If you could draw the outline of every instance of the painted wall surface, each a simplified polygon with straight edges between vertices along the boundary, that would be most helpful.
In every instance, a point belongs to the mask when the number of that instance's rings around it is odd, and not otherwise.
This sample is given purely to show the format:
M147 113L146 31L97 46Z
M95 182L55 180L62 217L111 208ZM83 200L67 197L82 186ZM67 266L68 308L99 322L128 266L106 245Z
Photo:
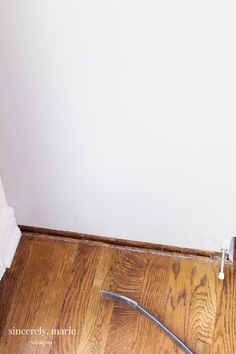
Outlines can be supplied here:
M215 250L229 244L230 238L236 231L236 104L236 48L235 44L236 24L236 1L201 0L197 1L128 0L78 0L28 0L24 1L2 0L0 7L0 170L10 204L14 206L18 223L175 245Z

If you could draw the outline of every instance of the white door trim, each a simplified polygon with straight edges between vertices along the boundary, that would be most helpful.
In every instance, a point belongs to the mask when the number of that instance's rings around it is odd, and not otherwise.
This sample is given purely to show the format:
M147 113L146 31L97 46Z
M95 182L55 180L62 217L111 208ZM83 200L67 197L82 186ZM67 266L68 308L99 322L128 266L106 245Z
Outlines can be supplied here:
M0 179L0 198L2 198L0 201L1 208L0 209L0 281L6 269L10 267L21 235L21 233L17 225L14 213L14 209L8 206L6 201L5 196L2 185Z

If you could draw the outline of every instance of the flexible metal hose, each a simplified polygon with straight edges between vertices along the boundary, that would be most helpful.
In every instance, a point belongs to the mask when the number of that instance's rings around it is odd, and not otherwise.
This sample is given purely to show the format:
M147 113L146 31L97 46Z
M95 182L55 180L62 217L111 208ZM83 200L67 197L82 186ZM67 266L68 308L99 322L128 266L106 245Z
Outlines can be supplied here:
M175 334L171 331L161 322L154 316L142 307L137 303L131 299L127 297L117 294L110 292L105 291L101 291L101 296L112 301L118 302L131 308L137 311L142 314L153 322L163 330L175 343L179 345L179 346L185 353L190 354L194 354Z

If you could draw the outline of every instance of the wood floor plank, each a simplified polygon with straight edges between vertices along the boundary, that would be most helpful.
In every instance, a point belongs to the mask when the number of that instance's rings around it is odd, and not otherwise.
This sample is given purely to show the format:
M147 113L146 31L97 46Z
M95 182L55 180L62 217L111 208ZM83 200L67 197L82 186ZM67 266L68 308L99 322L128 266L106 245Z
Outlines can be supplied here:
M212 269L212 264L203 261L199 262L186 259L172 259L172 271L169 280L169 288L165 314L165 323L179 338L195 352L208 354L213 335L215 315L215 282L216 276ZM211 288L207 287L211 281Z
M214 265L202 262L196 266L192 267L191 282L190 304L188 320L187 324L188 328L188 337L192 345L193 351L201 353L210 353L213 342L214 330L216 315L216 298L217 284L219 281L217 278L217 273L214 268Z
M109 332L107 338L105 349L105 353L129 353L131 352L138 314L133 310L116 303L114 305ZM147 264L147 260L142 255L142 253L128 252L123 251L123 258L116 286L111 289L114 292L129 297L139 303L140 298Z
M77 353L77 348L79 347L80 339L89 301L89 297L94 279L97 266L99 262L100 252L101 251L100 247L95 245L93 246L87 243L80 243L74 266L72 278L67 290L64 300L61 312L60 319L58 323L58 328L70 328L76 329L76 335L68 336L55 336L53 343L53 352L58 353L70 353L72 354Z
M169 278L171 270L171 263L168 258L153 255L149 255L149 261L145 273L140 300L140 305L142 306L156 316L159 320L164 321L165 316L168 293ZM139 314L136 326L133 345L132 344L131 353L135 354L148 352L149 353L160 353L164 348L169 350L174 353L174 345L172 341L165 336L164 332L143 316ZM164 345L165 339L166 343Z
M120 263L120 253L112 250L108 253L106 248L101 248L100 253L99 261L96 268L94 279L89 296L88 305L82 328L79 345L78 346L77 353L103 353L105 346L113 309L113 302L101 301L100 290L109 288L110 283L114 284L116 282L117 272L117 267Z
M236 354L236 273L235 268L231 267L225 269L225 278L224 282L218 282L217 301L216 322L215 322L213 343L212 348L211 354Z

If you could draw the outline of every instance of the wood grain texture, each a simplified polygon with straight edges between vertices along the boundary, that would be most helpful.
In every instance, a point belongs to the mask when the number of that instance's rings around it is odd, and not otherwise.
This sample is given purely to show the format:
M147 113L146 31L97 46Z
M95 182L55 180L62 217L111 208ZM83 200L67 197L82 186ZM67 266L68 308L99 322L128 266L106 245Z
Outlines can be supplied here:
M101 298L99 293L101 289L116 292L127 296L137 301L161 320L197 354L236 354L235 330L236 326L236 270L228 263L225 268L225 278L224 282L218 280L219 260L205 257L196 257L173 253L167 253L155 250L116 245L88 240L44 235L38 236L29 232L23 234L12 266L6 273L0 285L0 353L61 354L69 353L146 354L161 354L184 353L160 329L143 316L128 308ZM41 336L35 334L25 335L10 335L8 331L14 327L20 329L44 329L48 332ZM60 335L53 333L52 329L66 329L71 328L76 330L75 334Z

